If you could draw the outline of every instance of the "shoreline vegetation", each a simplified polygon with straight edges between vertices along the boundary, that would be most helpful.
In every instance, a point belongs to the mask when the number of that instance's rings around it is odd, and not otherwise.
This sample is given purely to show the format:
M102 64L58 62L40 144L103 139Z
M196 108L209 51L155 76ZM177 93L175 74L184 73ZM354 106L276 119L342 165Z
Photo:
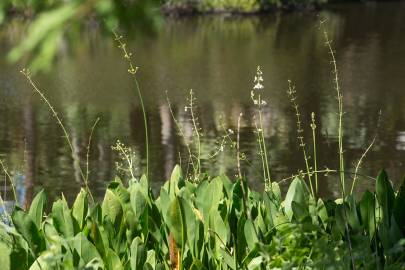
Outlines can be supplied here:
M255 0L206 0L202 1L190 0L166 0L160 1L152 0L153 13L157 14L159 13L168 17L175 17L199 15L224 15L247 16L271 14L275 12L287 12L316 11L321 10L337 4L347 4L360 3L364 4L368 2L384 2L382 1L367 1L353 0L349 1L341 0ZM12 0L6 0L0 6L0 23L8 17L13 17L18 16L26 18L33 18L42 11L46 11L58 5L34 4L22 4ZM143 3L138 6L143 9Z
M3 216L0 225L0 262L4 270L16 269L22 270L81 269L93 270L170 269L268 270L273 269L405 269L405 178L397 191L383 169L375 180L375 191L366 191L359 200L353 192L354 182L349 190L347 178L351 174L344 165L343 116L343 101L334 51L324 25L325 21L321 21L320 26L327 50L330 54L334 91L336 95L339 140L337 169L319 169L320 162L317 158L316 138L317 116L312 112L310 124L302 120L294 84L289 80L287 93L296 117L297 139L307 167L287 180L291 181L285 195L281 192L278 180L271 176L271 158L267 155L271 146L265 138L265 130L263 122L263 109L267 104L262 95L265 85L261 68L257 67L250 96L254 109L253 121L261 160L264 186L262 191L251 190L239 164L246 158L239 148L239 131L227 130L223 138L234 151L234 160L239 172L232 180L224 175L215 176L205 173L201 166L201 143L200 138L203 134L196 109L197 103L194 92L190 89L189 104L185 108L193 124L193 140L187 144L189 156L183 167L175 166L170 178L155 195L150 186L151 179L145 174L139 179L134 177L133 151L118 141L114 149L119 152L122 162L119 166L126 174L115 178L107 187L102 201L95 201L88 186L89 164L77 164L72 147L73 164L86 167L82 187L71 207L63 195L48 208L45 192L41 190L25 210L17 202L12 210L7 211L1 198ZM341 193L338 199L320 198L318 188L318 174L337 175ZM136 78L138 66L121 35L115 33L115 40L127 65L128 72L135 82L134 90L143 98ZM71 144L69 134L57 113L38 87L27 70L22 70L23 75L48 107L65 135L67 143ZM370 144L359 161L353 177L364 178L357 170L372 144ZM305 140L303 130L308 128L312 129L312 138ZM4 171L13 185L12 177L1 162ZM182 127L173 116L181 137ZM218 151L227 145L220 144ZM88 149L92 143L90 134Z
M349 187L348 175L353 174L345 167L343 126L344 114L343 97L334 51L324 25L326 21L321 21L320 28L331 62L333 90L336 96L338 145L336 152L340 162L334 169L321 169L317 153L317 122L319 117L312 111L310 124L301 115L295 85L288 80L287 94L296 119L297 142L302 151L305 168L287 180L291 181L285 196L280 190L279 181L272 174L272 158L268 155L272 145L265 137L264 107L268 105L263 96L265 86L261 66L257 67L249 97L254 108L251 120L256 128L251 135L257 138L262 176L257 176L264 182L264 189L259 192L250 189L239 162L245 162L245 155L239 148L240 117L236 132L226 128L217 152L228 146L232 149L238 173L232 180L224 175L215 176L205 173L201 165L201 138L204 131L199 122L196 97L191 89L185 110L192 123L192 140L185 143L189 156L181 166L175 166L170 178L160 189L156 196L152 191L148 174L148 134L147 115L143 110L146 161L145 174L139 179L134 177L134 151L119 142L113 149L120 153L121 163L116 166L124 172L106 187L103 201L95 201L89 186L89 157L92 134L98 120L92 126L87 148L87 161L83 165L75 156L75 146L71 143L70 134L56 111L34 81L30 72L25 69L21 71L27 82L40 97L63 132L72 154L71 160L81 173L82 187L71 207L63 195L48 207L45 191L40 191L26 209L21 208L14 191L15 206L8 212L0 195L2 215L0 223L0 264L4 270L85 269L89 270L180 269L258 270L277 269L405 269L405 179L396 191L386 172L382 170L375 180L375 191L365 191L359 200L353 192L356 181ZM125 62L127 71L135 83L134 88L142 103L142 92L137 81L138 64L121 36L114 33L115 40ZM318 188L322 183L317 174L337 175L340 194L337 199L320 198ZM373 141L358 161L353 179L365 178L357 171L372 145ZM12 173L0 162L4 175L14 189ZM182 133L182 126L173 115L180 137ZM312 131L304 134L304 129Z

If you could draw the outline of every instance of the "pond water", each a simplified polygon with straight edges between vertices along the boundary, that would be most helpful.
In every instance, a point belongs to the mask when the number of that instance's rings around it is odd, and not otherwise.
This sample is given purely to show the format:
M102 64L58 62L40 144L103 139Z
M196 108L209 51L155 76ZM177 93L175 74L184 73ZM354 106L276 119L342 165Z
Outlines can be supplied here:
M140 70L137 74L146 103L150 133L150 169L151 181L155 189L170 176L171 169L177 162L187 167L187 154L184 141L192 142L192 126L189 113L185 109L190 88L195 91L198 119L202 134L202 156L204 169L212 174L226 173L230 178L236 174L236 159L234 150L226 147L213 158L209 157L217 150L225 129L236 131L239 114L243 113L240 132L241 150L246 156L247 161L242 161L242 171L251 185L258 189L262 187L261 165L253 122L255 111L250 96L257 64L262 67L265 87L262 94L268 104L264 109L264 131L268 148L272 177L278 181L305 168L303 157L297 138L296 120L287 95L288 79L292 80L296 87L308 153L312 156L311 113L315 112L316 125L318 168L337 169L339 164L337 134L338 121L336 96L333 86L330 58L319 27L319 17L327 18L327 28L336 53L344 105L344 134L345 164L348 171L354 172L356 163L376 135L376 141L364 160L359 172L375 177L380 169L386 168L395 184L400 183L405 171L405 5L397 3L373 4L336 6L318 14L309 12L271 15L264 17L198 17L168 20L152 35L138 34L127 43ZM84 168L88 138L95 119L101 117L93 135L90 153L90 186L98 197L102 196L107 182L115 178L117 155L111 148L118 139L132 148L135 154L134 164L137 176L142 173L145 160L142 114L133 83L120 53L112 39L91 29L73 44L66 41L51 72L45 75L36 75L34 79L58 112L70 134ZM20 66L6 63L6 54L21 34L18 26L12 24L0 30L0 154L10 171L14 173L21 201L30 201L33 193L44 187L52 198L62 193L71 201L80 187L80 177L72 162L72 156L59 126L46 107L19 72ZM336 176L320 176L320 192L325 196L337 196L340 191ZM185 134L185 140L179 136L166 100L166 90L170 99L174 114ZM361 176L355 191L360 192L372 186L374 180ZM9 200L11 195L9 187L2 179L1 194Z

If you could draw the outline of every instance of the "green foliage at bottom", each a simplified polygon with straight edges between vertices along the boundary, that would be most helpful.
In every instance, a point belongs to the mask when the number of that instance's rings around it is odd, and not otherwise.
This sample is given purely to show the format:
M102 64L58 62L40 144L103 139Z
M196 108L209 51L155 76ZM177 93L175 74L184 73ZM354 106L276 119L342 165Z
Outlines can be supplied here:
M38 194L27 211L16 207L9 217L9 223L0 223L0 259L1 269L44 269L195 269L405 269L405 221L405 185L395 192L384 170L377 178L375 192L366 192L359 201L352 195L333 201L313 197L303 179L295 178L291 183L288 191L283 199L277 184L273 183L269 189L261 193L249 190L244 179L237 179L233 182L223 175L194 183L183 178L180 168L176 167L170 179L161 187L159 196L155 197L151 191L146 177L130 183L127 188L119 181L111 182L107 188L104 199L101 203L90 204L86 192L81 190L71 208L63 197L53 203L50 213L46 214L46 199L43 191Z

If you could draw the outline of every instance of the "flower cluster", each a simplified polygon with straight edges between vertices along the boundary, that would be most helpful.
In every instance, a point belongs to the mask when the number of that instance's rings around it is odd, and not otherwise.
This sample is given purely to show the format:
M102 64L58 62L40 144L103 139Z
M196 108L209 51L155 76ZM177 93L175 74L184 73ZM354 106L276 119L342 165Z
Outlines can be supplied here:
M251 92L251 98L255 106L256 105L262 106L267 105L267 102L261 98L260 92L256 98L256 91L260 91L260 90L264 89L262 72L260 66L257 67L256 75L254 78L254 84L253 89Z

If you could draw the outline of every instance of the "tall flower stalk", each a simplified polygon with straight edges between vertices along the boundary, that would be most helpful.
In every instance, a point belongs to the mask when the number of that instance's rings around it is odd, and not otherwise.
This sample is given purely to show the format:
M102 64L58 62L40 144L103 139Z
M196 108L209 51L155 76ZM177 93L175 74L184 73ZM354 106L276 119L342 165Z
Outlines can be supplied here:
M143 98L139 85L136 75L138 68L138 67L133 64L132 59L132 53L128 52L126 48L127 45L123 42L123 37L115 32L113 32L113 33L118 44L118 48L121 49L124 58L128 65L128 72L134 79L137 94L140 102L143 115L144 126L145 134L145 144L146 166L146 174L148 181L149 179L149 138L148 131L147 116L143 100Z
M321 21L321 29L322 27L325 43L325 44L329 52L331 60L334 87L336 92L336 96L338 103L338 148L339 160L340 180L343 199L345 196L345 173L344 161L343 138L343 97L341 93L341 89L339 80L339 76L336 59L334 51L332 47L332 42L329 38L325 25L324 26L325 21Z
M263 81L264 83L263 74L260 66L258 66L256 71L256 75L254 78L254 85L251 91L251 98L254 104L257 108L258 119L258 123L255 122L256 133L257 133L260 152L261 160L262 158L263 172L264 180L266 189L271 189L271 179L270 168L268 159L266 143L264 135L263 120L263 106L267 105L267 103L262 97L262 93L264 88Z
M303 131L302 124L301 115L299 111L299 106L296 101L297 99L295 87L292 83L291 80L288 80L288 89L287 93L290 99L291 104L296 116L297 134L297 138L299 142L299 146L300 146L302 150L306 168L308 180L310 186L311 192L313 196L315 195L312 180L312 173L311 168L309 165L310 156L307 155L306 149L306 145L304 141Z

